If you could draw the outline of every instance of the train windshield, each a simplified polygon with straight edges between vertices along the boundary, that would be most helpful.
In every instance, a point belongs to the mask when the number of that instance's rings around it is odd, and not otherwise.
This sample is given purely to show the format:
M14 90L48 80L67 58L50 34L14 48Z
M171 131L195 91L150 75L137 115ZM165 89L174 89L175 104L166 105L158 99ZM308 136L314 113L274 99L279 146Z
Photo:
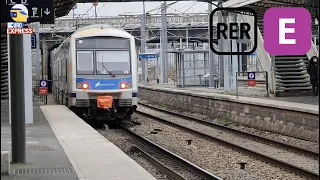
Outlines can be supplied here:
M114 75L118 75L131 74L131 60L130 39L115 37L89 37L85 38L79 38L76 40L77 62L77 74L85 74Z
M130 69L130 51L125 50L119 51L114 50L111 50L107 51L96 51L97 72L97 74L131 74Z

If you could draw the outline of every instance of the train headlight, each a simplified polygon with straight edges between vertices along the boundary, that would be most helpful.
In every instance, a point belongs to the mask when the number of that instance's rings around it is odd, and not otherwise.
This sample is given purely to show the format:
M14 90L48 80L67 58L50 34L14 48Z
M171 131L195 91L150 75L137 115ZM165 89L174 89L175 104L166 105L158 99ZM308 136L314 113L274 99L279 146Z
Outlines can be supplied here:
M120 88L122 89L126 89L127 87L127 83L123 82L121 83L120 84Z
M131 83L123 82L121 82L120 85L120 89L124 89L131 88Z
M81 88L84 89L88 89L89 88L89 84L87 82L83 82L81 85Z
M80 82L82 83L77 83L76 86L77 89L88 89L89 87L89 83L85 82Z

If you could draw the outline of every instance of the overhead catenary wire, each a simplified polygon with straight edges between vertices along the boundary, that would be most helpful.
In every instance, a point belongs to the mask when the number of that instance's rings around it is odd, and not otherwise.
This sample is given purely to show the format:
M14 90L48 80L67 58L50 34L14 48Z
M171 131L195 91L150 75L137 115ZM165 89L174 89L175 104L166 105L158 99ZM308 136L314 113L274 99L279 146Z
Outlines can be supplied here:
M80 18L79 16L79 20L81 18L91 10L94 6L93 5L85 12L87 13L84 13Z
M147 13L154 12L152 11L160 10L160 11L157 12L160 12L161 11L161 6L161 5L153 9L146 12ZM165 6L166 7L168 7L177 3L179 2L177 1L170 3ZM157 14L157 13L156 12L156 14Z

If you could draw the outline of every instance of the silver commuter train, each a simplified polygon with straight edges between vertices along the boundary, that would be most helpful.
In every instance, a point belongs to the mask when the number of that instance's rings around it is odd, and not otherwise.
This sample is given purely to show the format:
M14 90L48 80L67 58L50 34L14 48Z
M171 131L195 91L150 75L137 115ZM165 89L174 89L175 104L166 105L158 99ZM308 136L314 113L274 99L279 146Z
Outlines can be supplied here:
M135 47L135 40L133 36L125 31L120 29L115 29L108 25L90 25L78 30L60 44L60 46L53 51L53 57L51 61L51 65L53 78L52 88L54 92L60 92L52 94L64 94L66 105L78 115L87 120L107 120L114 123L119 124L122 119L130 119L133 112L137 106L137 95L138 91L137 78L137 53ZM60 95L55 95L56 100L62 99Z

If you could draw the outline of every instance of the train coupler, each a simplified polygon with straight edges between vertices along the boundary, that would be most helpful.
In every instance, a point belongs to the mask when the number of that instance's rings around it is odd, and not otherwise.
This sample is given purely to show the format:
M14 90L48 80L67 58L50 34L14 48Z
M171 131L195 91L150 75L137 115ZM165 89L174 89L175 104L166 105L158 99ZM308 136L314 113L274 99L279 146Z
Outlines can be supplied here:
M97 106L98 108L110 111L110 109L114 108L113 107L113 97L111 96L98 96L97 99Z

